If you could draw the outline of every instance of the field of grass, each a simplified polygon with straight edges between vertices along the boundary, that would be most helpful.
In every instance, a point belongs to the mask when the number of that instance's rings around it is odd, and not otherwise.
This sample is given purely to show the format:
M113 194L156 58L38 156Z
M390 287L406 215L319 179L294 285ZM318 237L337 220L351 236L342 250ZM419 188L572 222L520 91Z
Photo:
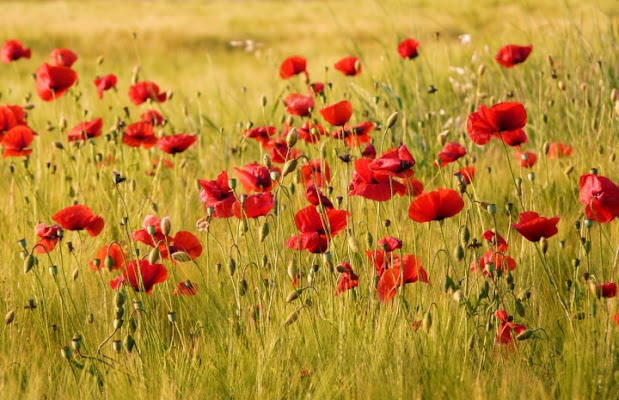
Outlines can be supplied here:
M619 11L616 0L576 1L347 1L1 1L0 43L17 38L33 52L31 58L0 65L0 106L19 105L27 109L27 124L35 133L30 156L0 158L0 261L0 310L7 316L0 330L0 398L17 398L188 398L349 399L366 398L616 398L619 387L619 302L601 288L619 281L619 223L616 217L607 222L589 220L579 199L579 177L592 171L619 184L616 154L619 150ZM267 216L245 219L208 217L198 180L214 181L223 169L236 184L233 197L240 200L247 193L236 170L273 152L243 134L250 127L274 125L280 135L286 123L299 129L305 121L321 123L331 134L337 132L318 111L343 99L352 103L351 127L368 120L376 127L370 134L378 156L404 144L415 159L414 175L428 193L450 187L463 197L464 207L454 217L422 224L408 217L413 193L380 202L349 194L356 164L365 146L349 148L343 140L321 135L316 145L299 140L278 167L295 170L272 175L275 205ZM346 228L330 238L326 254L297 251L285 245L298 232L294 216L308 205L300 169L319 157L331 167L331 180L322 190L339 210L347 210ZM515 150L496 138L481 147L472 142L466 120L475 110L501 102L519 102L526 108L528 140L519 151L535 153L538 161L530 168L523 167ZM393 256L415 255L428 273L428 284L419 281L399 286L392 302L379 299L382 275L365 253L382 249L377 241L386 236L398 237L403 245ZM148 295L127 282L114 291L109 284L124 271L90 267L103 246L124 250L127 261L142 259L163 265L169 273ZM158 138L180 133L197 134L197 141L185 151L170 156L157 148L130 147L123 143L126 128L148 109L158 110L168 122L154 130ZM80 57L72 67L80 79L65 94L48 103L37 96L33 74L55 48L69 48ZM57 224L51 217L72 204L84 204L106 221L99 235L65 229L54 250L38 252L36 226ZM283 61L294 54L307 58L308 82L326 83L309 117L287 115L284 100L290 93L308 94L303 74L283 80L278 72ZM527 210L548 218L559 216L558 233L532 243L512 227ZM493 228L507 240L508 249L497 250L515 261L512 272L470 268L494 246L481 235ZM146 216L170 217L172 233L158 252L135 238ZM171 99L134 105L127 94L135 81L154 81ZM534 45L527 61L506 69L494 60L497 50L507 44ZM104 122L101 136L69 143L66 133L77 124L100 117ZM446 142L458 142L468 154L441 169L433 165ZM344 56L359 56L363 70L357 77L344 76L332 66ZM196 236L203 250L196 258L188 248L171 248L181 230ZM395 50L405 37L419 41L419 56L408 61ZM344 277L342 263L351 264L359 286L333 296ZM119 79L99 100L93 79L113 72ZM546 155L550 143L565 143L573 149L570 156L555 158ZM619 196L612 188L592 199L618 208ZM197 289L194 296L172 295L178 283L190 280ZM463 185L454 174L467 165L477 172L469 185ZM503 344L499 330L518 324ZM160 254L176 252L174 262ZM500 309L511 318L501 323Z

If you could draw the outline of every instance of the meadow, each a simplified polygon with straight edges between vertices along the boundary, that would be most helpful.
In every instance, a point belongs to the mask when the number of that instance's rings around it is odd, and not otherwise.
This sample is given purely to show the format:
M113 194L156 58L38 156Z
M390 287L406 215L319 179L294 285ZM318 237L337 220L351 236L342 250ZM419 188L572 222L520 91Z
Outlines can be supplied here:
M616 398L619 387L619 305L616 294L619 277L619 145L619 11L614 0L576 1L228 1L2 1L0 84L0 172L4 188L0 193L0 308L6 317L0 328L0 391L2 398L270 399L447 398Z

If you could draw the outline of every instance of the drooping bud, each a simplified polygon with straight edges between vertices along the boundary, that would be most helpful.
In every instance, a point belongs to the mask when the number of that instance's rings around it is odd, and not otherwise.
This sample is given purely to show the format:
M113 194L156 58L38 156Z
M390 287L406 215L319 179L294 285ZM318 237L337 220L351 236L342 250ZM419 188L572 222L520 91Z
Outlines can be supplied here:
M527 329L516 336L516 339L520 341L525 340L530 338L534 332L533 330Z
M114 319L113 324L114 329L116 330L120 329L123 325L124 324L124 320L122 319Z
M546 238L542 236L540 240L540 244L541 248L543 254L546 254L548 249L548 242Z
M270 231L269 225L267 221L266 221L261 225L259 233L259 240L260 242L264 242Z
M351 251L355 253L359 252L360 248L358 240L353 236L351 235L349 236L348 237L348 244Z
M263 164L266 168L270 170L272 167L272 160L269 154L264 154L263 159Z
M177 315L174 311L170 311L169 313L168 311L167 317L170 323L176 323L177 319Z
M171 221L169 217L167 216L163 218L162 218L160 223L160 227L162 234L166 236L170 234L171 230Z
M24 260L24 273L28 273L34 266L36 262L36 260L34 256L30 254L26 256L26 257Z
M526 311L525 307L521 301L520 300L516 300L515 303L515 308L517 313L520 317L524 317L525 315L525 311Z
M119 340L114 340L112 343L112 348L116 353L120 353L122 350L122 342Z
M160 258L160 252L158 247L154 247L150 252L148 258L148 262L151 264L155 264Z
M398 118L398 112L394 112L388 117L387 124L387 129L389 129L393 127L397 122Z
M303 307L297 309L296 310L289 314L285 320L284 325L287 326L288 326L295 322L298 318Z
M131 334L127 334L124 339L123 342L123 344L129 353L131 353L135 345L135 341L132 335Z
M466 225L459 230L459 237L460 243L462 247L466 247L471 236L469 228Z
M299 273L295 258L293 257L290 261L287 268L288 276L289 274L290 279L295 279Z
M429 332L433 324L432 314L428 311L429 312L426 312L422 321L422 325L425 331L428 332Z
M154 236L156 233L156 227L153 225L148 225L147 227L147 231L150 236Z
M284 177L291 173L296 169L297 165L297 160L295 159L291 159L286 162L282 170L282 176L284 176Z
M71 346L72 344L73 349L74 349L78 352L80 351L82 344L82 339L81 335L77 334L75 334L72 339Z
M370 248L373 246L373 238L372 234L368 231L365 236L366 242L367 247Z
M298 290L295 289L288 294L286 298L286 303L290 303L298 298L301 292L302 291Z
M5 319L5 324L7 325L11 324L14 320L15 316L15 311L13 310L11 310L6 314Z
M461 246L460 244L456 246L454 250L454 257L455 257L457 261L461 261L464 259L465 255L464 249L462 245Z

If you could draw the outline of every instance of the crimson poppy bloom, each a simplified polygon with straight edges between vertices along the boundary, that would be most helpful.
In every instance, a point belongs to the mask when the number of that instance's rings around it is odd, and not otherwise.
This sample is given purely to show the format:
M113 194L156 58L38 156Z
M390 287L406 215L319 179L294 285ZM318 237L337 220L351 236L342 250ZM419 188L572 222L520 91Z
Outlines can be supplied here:
M60 66L54 66L44 63L36 71L36 84L35 84L37 93L41 99L48 102L58 98L68 91L73 84L77 81L77 73L68 67Z
M154 126L163 126L165 121L163 115L159 112L156 110L150 109L140 115L140 121L147 122L153 125Z
M535 153L529 152L522 153L520 152L516 152L516 157L520 162L521 166L525 168L530 168L534 166L537 160L537 156Z
M178 295L189 296L195 296L197 292L198 288L198 285L194 283L189 280L186 281L178 283L176 288L173 293L174 296L180 296Z
M489 110L483 103L480 107L479 110L470 114L467 120L467 131L472 141L479 145L483 145L489 142L493 136L500 139L504 137L521 137L521 133L516 131L521 130L526 125L527 119L527 115L526 110L522 104L517 102L503 102L493 105Z
M404 185L406 186L407 190L407 194L417 197L423 193L424 187L423 183L417 179L413 177L410 177L405 180Z
M254 162L247 165L241 168L234 168L242 184L247 192L268 192L272 190L273 186L273 182L272 182L269 169L262 165Z
M152 164L154 168L158 168L160 163L164 167L168 169L172 169L174 168L174 164L172 161L165 158L157 157L156 157L152 159Z
M3 63L7 64L22 58L31 59L31 49L24 47L20 41L15 39L13 39L5 42L0 50L0 59Z
M375 146L371 143L369 143L364 149L362 152L362 157L368 159L372 160L375 159L377 154Z
M421 261L415 255L406 255L401 259L396 259L393 263L392 268L386 269L380 276L376 289L379 300L383 303L387 304L394 298L399 287L407 283L413 283L419 281L428 283L428 279L427 272L423 269Z
M199 196L200 201L204 203L206 208L212 207L214 211L212 215L216 218L228 218L234 215L233 210L233 206L236 201L234 193L229 186L227 173L224 169L218 176L216 180L212 181L208 181L200 179L199 182L202 188L200 191Z
M134 261L130 261L124 271L122 276L110 281L110 287L115 290L120 289L125 284L129 284L133 287L135 291L140 292L144 291L148 294L151 294L154 285L163 282L167 279L168 273L167 269L160 263L151 264L146 260L139 260L139 262Z
M304 73L307 78L309 75L306 70L307 62L305 58L301 56L296 55L288 58L284 60L280 67L280 71L279 71L281 79L287 79L298 74Z
M573 149L568 145L564 143L558 142L550 143L547 154L548 159L554 159L566 157L572 155Z
M617 285L614 283L610 282L606 282L604 283L599 285L600 289L601 296L605 298L612 298L616 296L617 294Z
M327 251L330 239L347 226L347 218L351 215L347 211L341 210L327 209L323 215L319 214L315 206L309 206L297 212L295 216L295 223L301 234L292 237L286 241L285 245L290 248L296 250L307 250L311 253L323 253Z
M522 144L526 143L528 141L528 137L523 129L518 129L513 131L502 132L500 137L506 145L513 147L518 147Z
M313 94L320 94L324 92L324 88L325 86L323 83L319 82L314 82L309 85L309 87L310 89Z
M492 263L496 270L507 271L505 270L513 271L516 267L516 263L514 259L507 255L502 254L493 250L489 250L481 257L476 261L472 261L471 266L471 271L476 271L485 275L489 274L488 270L486 268L487 264ZM492 272L489 276L493 276Z
M320 110L320 113L327 122L334 126L342 126L346 124L349 120L352 115L353 110L352 105L348 100L344 100L335 104L327 106Z
M353 288L358 286L358 276L354 272L352 268L349 263L343 262L338 266L338 270L341 266L345 271L341 273L335 293L335 297Z
M308 186L305 192L305 197L309 203L315 206L319 206L321 205L327 208L334 208L332 203L314 184L310 184L312 185Z
M346 76L356 76L360 74L362 70L362 66L359 57L349 56L351 57L346 57L340 60L333 65L335 69L341 72Z
M288 95L285 100L286 108L286 112L292 115L300 116L301 117L305 117L310 115L310 110L314 108L315 104L314 100L312 96L304 96L300 94L293 93Z
M32 153L32 149L28 148L32 142L34 137L34 132L26 126L22 125L17 125L3 134L1 143L4 150L2 156L3 158L12 157L27 156Z
M606 177L589 174L582 174L579 180L579 199L580 203L586 206L585 211L588 218L601 223L607 223L613 221L619 214L619 186Z
M518 224L517 222L510 225L528 240L534 242L540 241L541 237L550 238L559 232L556 226L559 220L558 216L548 219L544 217L540 217L538 213L530 211L520 213Z
M471 184L476 172L476 170L474 166L467 166L462 168L453 175L455 175L459 173L463 178L467 184Z
M319 159L308 160L308 163L304 165L300 168L300 175L302 183L306 187L313 185L322 188L326 187L331 182L331 173L329 165L325 160Z
M392 252L398 249L402 248L403 243L401 239L391 236L386 236L378 241L378 246L387 252Z
M78 57L74 52L68 49L62 48L57 48L52 51L50 55L50 65L55 66L59 66L70 67L77 61Z
M89 264L91 269L95 271L106 268L105 264L105 260L108 255L112 258L112 270L118 270L122 269L125 265L125 253L119 245L113 243L111 244L100 247L95 257Z
M137 83L129 88L128 94L131 102L136 105L140 105L150 99L155 102L161 103L166 101L167 95L165 92L161 93L158 85L151 81L143 81Z
M466 150L463 146L456 142L448 142L439 154L437 158L441 160L441 164L440 167L444 167L453 162L467 154ZM438 167L438 164L435 160L434 165Z
M75 231L86 230L92 238L100 234L104 227L104 219L100 216L94 215L91 209L84 205L77 204L65 208L57 212L52 218L52 220L60 224L65 230Z
M102 77L97 77L94 81L94 85L96 86L97 92L99 99L103 99L103 92L107 90L111 89L115 87L117 83L117 76L113 74L109 74Z
M27 123L25 119L26 115L25 110L21 106L15 105L11 106L9 105L0 106L0 142L4 134L4 133L18 125L22 125L27 126Z
M244 130L243 136L246 138L250 138L254 139L260 143L264 148L270 140L270 137L277 133L277 128L274 126L259 126Z
M178 231L169 244L169 249L171 254L178 252L183 252L189 256L192 260L198 258L202 254L203 248L198 238L192 233L188 231ZM167 258L167 252L161 251L162 257Z
M326 135L328 134L325 129L321 124L317 123L316 124L305 121L303 125L297 129L297 133L298 137L308 143L316 144L319 140L321 135ZM287 124L286 134L287 134L290 128Z
M460 212L464 206L464 202L458 193L452 189L439 188L438 190L422 194L412 201L409 207L408 214L410 218L417 222L423 222L440 221L454 216Z
M397 194L401 196L407 194L407 187L397 180L386 174L374 172L369 166L372 160L363 158L355 161L355 168L352 180L349 186L349 196L360 196L372 200L380 202L389 200L393 195Z
M415 172L411 169L415 165L415 161L408 148L404 145L402 145L396 149L385 152L381 157L373 161L368 164L369 169L374 172L375 176L394 177L406 178L412 176Z
M498 344L512 344L513 340L512 335L512 330L516 336L527 330L526 326L520 324L516 324L512 322L505 310L497 310L495 313L495 317L501 321L498 328L496 342Z
M506 252L508 248L508 245L504 238L500 235L494 234L496 233L490 230L486 230L482 235L482 238L492 243L494 249L499 252Z
M173 239L171 236L165 236L161 229L161 220L157 216L153 215L147 215L143 221L142 229L137 230L133 232L133 239L141 242L151 247L155 247L156 243L165 242L171 243ZM155 231L152 235L149 233L149 229ZM163 243L163 247L165 250L165 243Z
M511 44L513 45L507 45L500 48L495 58L496 61L505 68L509 68L513 67L517 64L524 62L528 57L532 50L533 45L525 46L520 46Z
M338 139L343 137L346 144L348 148L352 148L357 147L364 143L368 143L371 142L371 138L368 134L373 131L375 125L368 121L359 124L353 127L349 128L346 127L340 131L337 131L333 136Z
M169 154L175 154L180 153L184 151L196 142L197 138L197 135L191 135L184 133L179 134L171 135L161 137L157 142L158 148L162 151Z
M405 59L415 59L418 55L418 48L419 44L416 40L411 38L407 38L399 44L397 49L400 56Z
M265 216L272 210L275 205L275 201L272 192L266 192L264 193L259 193L247 196L242 205L237 200L233 205L233 214L239 219L252 218L256 218L261 216Z
M270 149L270 157L273 163L278 163L282 164L289 160L299 157L302 154L299 150L288 147L285 140L275 141L277 140L271 140L263 147L266 149Z
M36 251L41 254L52 251L62 236L62 228L57 225L48 226L43 223L41 223L36 226L35 231L36 235L42 238L37 242Z
M131 147L138 147L142 146L146 149L149 149L157 144L157 139L155 136L153 125L147 122L140 121L128 125L123 134L123 143Z
M97 118L90 121L83 122L72 128L67 134L69 142L77 141L81 140L84 141L90 138L95 138L100 136L102 130L103 122L102 118Z
M387 252L383 250L366 250L365 252L367 256L375 267L376 271L376 276L380 277L388 267L401 257L392 252Z

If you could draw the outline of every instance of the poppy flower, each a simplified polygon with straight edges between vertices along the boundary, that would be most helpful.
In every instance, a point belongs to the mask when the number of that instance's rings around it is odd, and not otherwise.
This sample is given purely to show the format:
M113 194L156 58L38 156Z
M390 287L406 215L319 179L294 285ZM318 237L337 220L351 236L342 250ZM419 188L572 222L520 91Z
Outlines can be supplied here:
M476 172L476 170L474 166L467 166L462 168L453 175L455 175L459 173L467 184L471 184Z
M314 184L310 184L312 185L308 186L305 192L305 197L309 203L315 206L319 206L321 205L327 208L334 208L332 203Z
M281 79L288 79L300 73L304 73L307 78L309 76L306 69L307 62L305 58L301 56L296 55L288 58L284 60L280 67L280 71L279 71Z
M62 228L57 225L48 226L43 223L41 223L36 226L35 231L36 235L41 238L37 243L36 249L37 253L41 253L41 254L52 251L62 236Z
M69 142L77 141L81 140L84 141L90 138L95 138L100 136L101 134L103 122L102 118L97 118L90 121L83 122L72 128L67 134Z
M122 269L125 265L125 256L124 252L121 247L113 243L111 244L100 247L95 257L89 264L91 269L95 271L105 268L105 260L108 255L112 258L112 270L118 270Z
M164 167L168 169L172 169L174 168L174 164L172 161L165 158L157 157L156 157L152 159L152 164L154 168L158 168L160 163Z
M22 125L17 125L3 134L1 143L4 150L2 156L3 158L12 157L27 156L32 153L32 149L28 148L32 142L34 137L34 132L26 126Z
M151 81L143 81L137 83L129 88L128 94L131 102L136 105L140 105L150 99L155 102L165 102L167 98L167 94L165 92L161 93L158 85Z
M140 292L144 291L148 294L151 294L154 285L163 282L167 279L168 273L167 269L160 263L151 264L146 260L139 260L138 262L134 261L130 261L124 271L122 276L110 281L110 287L115 290L117 290L121 288L123 284L129 284L133 287L135 291Z
M285 140L278 141L274 140L270 140L264 147L266 149L270 149L270 157L273 163L277 163L282 164L289 160L299 157L302 154L299 150L288 147Z
M331 174L329 164L325 160L319 159L308 160L308 163L304 165L300 168L300 175L302 183L306 187L313 185L322 188L326 187L331 182Z
M424 186L422 182L417 179L413 177L410 177L405 180L404 185L405 185L407 189L407 193L405 193L415 197L416 197L422 194L424 189Z
M486 268L486 264L492 263L496 270L506 271L505 270L513 271L517 267L515 260L509 256L500 253L492 250L488 250L490 251L485 252L483 256L478 259L478 261L473 261L471 264L471 271L476 271L488 276L488 272ZM489 274L492 276L494 274Z
M615 313L617 314L614 314L612 318L616 325L619 327L619 313Z
M325 86L323 83L319 82L314 82L309 85L309 87L310 89L313 94L320 94L324 92L324 88Z
M589 174L583 174L579 180L579 199L580 203L586 206L585 211L588 218L601 223L607 223L613 221L619 214L619 186L606 177Z
M149 149L157 144L157 139L155 136L153 125L147 122L140 121L128 125L123 134L123 143L131 147L138 147L142 146L146 149Z
M380 277L388 267L401 257L392 252L387 252L383 250L366 250L365 252L367 256L375 267L376 271L376 276Z
M522 152L516 152L516 156L520 163L523 168L530 168L534 166L537 160L537 156L535 153L529 152L520 153Z
M317 123L316 124L305 121L303 125L297 129L297 133L298 137L308 143L316 144L319 140L321 135L326 135L327 133L323 126ZM290 128L288 125L285 133L287 134Z
M100 234L104 227L104 219L100 216L94 215L91 209L84 205L76 204L63 209L57 212L52 218L52 220L60 224L65 230L75 231L86 230L92 238Z
M142 229L137 230L133 232L133 239L141 242L151 247L155 247L155 244L165 241L171 243L173 239L171 236L165 236L162 231L161 226L161 219L154 215L147 215L143 221ZM149 229L153 231L152 236L149 232ZM165 248L165 242L162 247Z
M44 62L36 71L36 84L35 84L37 93L41 99L48 102L58 98L68 91L73 84L77 81L77 73L70 68L62 66L53 66Z
M228 176L226 171L222 171L214 181L208 181L200 179L199 182L202 188L200 191L199 196L200 201L204 203L206 208L212 207L214 211L212 215L216 218L227 218L233 216L233 206L236 200L234 193L229 186L228 181Z
M113 74L109 74L102 77L97 77L94 81L94 85L96 86L97 92L99 99L103 99L103 92L107 90L111 89L115 87L117 83L117 76Z
M68 49L62 48L57 48L52 51L50 55L50 65L55 66L59 66L70 67L77 61L78 57L74 52Z
M410 218L417 222L423 222L440 221L454 216L460 212L464 206L464 201L456 191L452 189L439 188L438 190L422 194L412 201L409 207L408 214Z
M520 213L518 222L510 225L528 240L534 242L540 241L541 237L550 238L559 232L556 226L559 220L558 216L548 219L544 217L540 217L538 213L530 211Z
M415 59L418 55L418 48L419 44L416 40L411 38L407 38L399 44L397 49L400 56L405 59Z
M513 340L512 335L512 330L516 336L527 330L526 326L519 324L512 323L505 310L497 310L495 313L495 317L501 321L498 328L496 342L498 344L512 344Z
M387 252L392 252L398 249L402 248L402 240L398 238L396 238L392 236L386 236L378 241L378 246Z
M532 50L533 45L525 46L520 46L511 44L513 45L507 45L500 48L495 58L496 61L505 68L509 68L513 67L517 64L524 62L528 57Z
M334 126L343 126L348 122L352 115L353 110L352 105L348 100L344 100L335 104L327 106L320 110L320 113L326 121L330 124Z
M572 155L573 149L568 145L564 143L556 142L552 142L554 143L550 143L547 154L548 159L554 159L566 157Z
M286 108L286 112L289 114L298 116L305 117L310 115L310 110L314 108L315 104L314 100L312 96L304 96L300 94L293 93L288 95L285 100Z
M286 241L285 245L290 248L296 250L307 250L311 253L323 253L327 251L329 240L347 226L347 220L350 214L344 210L327 209L323 215L319 214L315 206L309 206L297 212L295 216L295 223L301 234L294 236Z
M237 200L233 205L233 214L239 219L252 218L256 218L261 216L265 216L272 210L275 205L275 201L272 192L266 192L264 193L259 193L247 196L242 205Z
M421 261L415 255L406 255L401 259L396 259L391 268L385 270L379 279L376 289L379 300L383 303L388 303L394 298L399 287L407 283L413 283L419 281L428 283L428 279L427 272L423 269Z
M357 147L364 143L368 143L371 142L371 138L368 134L373 131L375 125L368 121L359 124L353 127L349 128L345 127L343 130L337 131L333 136L339 139L343 137L346 144L348 148L352 148Z
M272 190L273 186L273 182L272 182L269 169L262 165L257 163L251 163L241 168L234 168L242 184L247 192L267 192Z
M514 131L522 130L527 121L527 115L526 110L522 104L517 102L503 102L494 105L488 109L483 103L480 107L479 110L470 114L467 120L467 131L472 141L479 145L483 145L489 142L493 136L498 138L515 136L520 137L520 132L514 133Z
M389 200L393 195L397 194L401 196L407 194L407 187L397 180L388 175L377 173L369 168L371 160L363 158L355 161L355 168L352 180L349 186L349 196L360 196L372 200L381 202Z
M614 298L617 294L617 286L615 283L609 282L607 282L599 285L601 297L608 298Z
M517 147L527 142L528 141L528 137L522 128L517 130L502 132L501 134L501 138L506 145L513 147Z
M486 240L492 244L496 251L502 252L506 252L508 248L508 245L504 238L500 235L494 234L496 233L490 230L486 230L482 235L482 238Z
M189 296L195 296L196 294L198 289L198 285L194 283L189 280L181 282L178 283L176 288L173 293L174 296L180 296L178 295Z
M377 175L388 177L398 177L403 178L412 176L415 172L411 169L415 165L415 161L408 148L404 145L402 145L396 149L388 151L379 158L369 163L368 167Z
M335 297L353 288L358 286L358 276L354 272L349 263L343 262L337 267L345 270L341 273L335 293Z
M202 254L203 248L198 238L192 233L188 231L178 231L171 241L169 245L169 249L171 254L178 252L183 252L189 256L192 260L198 258ZM167 252L162 251L162 257L167 258Z
M246 138L250 138L254 139L260 143L264 148L270 140L270 137L277 133L277 128L274 126L259 126L244 130L243 136Z
M22 125L27 126L27 123L25 119L26 115L25 110L21 106L15 105L11 106L9 105L0 106L0 142L4 134L4 133L18 125Z
M453 162L467 154L466 150L463 146L456 142L448 142L444 147L439 154L437 158L441 160L441 164L440 167L444 167ZM438 167L439 166L435 160L434 165Z
M351 57L346 57L340 60L333 65L335 69L341 72L346 76L356 76L360 74L362 70L362 66L359 57L349 56Z
M156 110L150 109L140 115L140 121L147 122L153 125L154 126L163 126L164 122L164 118L162 114Z
M24 47L20 41L15 39L13 39L5 42L0 50L0 59L3 63L7 64L13 61L19 60L21 58L31 59L31 49Z
M197 138L197 135L191 135L184 133L179 134L171 135L161 137L157 142L158 148L162 151L169 154L175 154L180 153L184 151L196 142Z
M371 160L375 159L377 154L375 146L371 143L369 143L364 149L362 152L362 157L367 159L371 159Z

